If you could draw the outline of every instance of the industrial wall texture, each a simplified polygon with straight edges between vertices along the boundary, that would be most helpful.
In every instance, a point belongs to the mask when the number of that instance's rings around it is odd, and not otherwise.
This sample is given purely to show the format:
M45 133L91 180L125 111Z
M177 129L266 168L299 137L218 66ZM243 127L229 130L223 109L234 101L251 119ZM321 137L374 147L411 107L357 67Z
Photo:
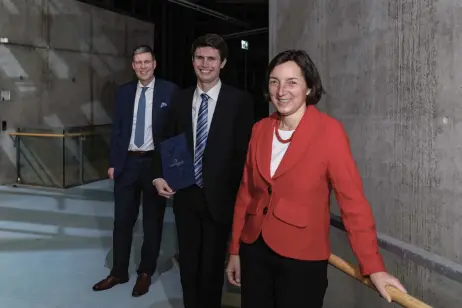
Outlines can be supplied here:
M110 123L115 89L117 85L130 80L133 76L130 63L132 49L139 44L153 44L154 36L154 25L72 0L0 0L0 90L11 92L11 101L0 101L0 120L6 122L9 131L24 127L55 127ZM0 183L7 183L15 180L15 170L16 158L12 139L3 130L0 134Z
M307 50L318 67L327 92L319 108L343 122L349 135L352 149L363 179L365 192L375 215L378 231L436 254L453 262L462 263L462 210L461 203L462 163L462 35L462 2L458 0L288 0L282 1L270 0L270 58L285 49L298 48ZM389 271L399 277L411 293L434 307L462 307L462 285L416 264L402 256L397 256L382 250ZM332 268L325 307L390 307L372 291ZM332 229L332 251L356 264L344 232ZM339 213L334 205L331 211Z

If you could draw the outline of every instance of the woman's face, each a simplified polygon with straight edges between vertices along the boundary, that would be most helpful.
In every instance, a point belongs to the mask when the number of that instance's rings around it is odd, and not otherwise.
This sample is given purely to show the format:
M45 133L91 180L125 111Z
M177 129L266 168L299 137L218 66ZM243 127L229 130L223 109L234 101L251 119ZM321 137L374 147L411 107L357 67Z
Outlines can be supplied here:
M269 90L271 102L277 110L282 116L287 116L298 113L302 113L303 114L306 109L306 96L310 93L300 67L294 61L288 61L274 67L269 77Z

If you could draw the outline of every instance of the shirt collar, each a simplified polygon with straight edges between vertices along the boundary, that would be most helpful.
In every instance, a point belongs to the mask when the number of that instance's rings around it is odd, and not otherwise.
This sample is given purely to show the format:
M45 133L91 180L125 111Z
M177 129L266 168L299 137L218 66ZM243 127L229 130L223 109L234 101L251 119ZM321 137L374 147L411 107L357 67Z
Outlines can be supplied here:
M150 89L153 89L154 88L155 78L146 86ZM145 87L140 83L142 82L138 81L137 87L140 88Z
M218 100L218 96L220 92L221 86L222 84L220 79L219 79L216 85L207 92L206 93L208 96L216 102ZM197 98L201 98L201 94L205 93L198 85L196 88L196 94Z

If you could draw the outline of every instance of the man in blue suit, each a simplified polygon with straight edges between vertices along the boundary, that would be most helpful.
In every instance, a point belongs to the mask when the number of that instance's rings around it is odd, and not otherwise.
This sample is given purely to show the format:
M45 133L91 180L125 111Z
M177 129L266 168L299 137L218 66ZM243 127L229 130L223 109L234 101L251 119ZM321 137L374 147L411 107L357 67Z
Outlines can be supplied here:
M148 292L151 281L151 277L155 272L157 259L159 254L165 206L165 200L157 194L152 185L153 173L152 161L153 153L156 142L156 134L161 128L169 107L171 97L178 88L175 84L154 77L154 71L156 67L156 60L152 50L149 46L140 46L133 51L132 66L139 80L121 86L117 92L116 98L115 115L113 120L110 149L110 167L108 171L109 178L114 180L114 197L115 201L113 243L113 267L108 277L102 280L93 286L93 290L98 291L110 289L116 285L128 282L129 278L128 271L133 229L138 217L140 201L142 195L143 223L144 238L141 252L141 261L137 271L138 277L132 293L133 296L140 296Z

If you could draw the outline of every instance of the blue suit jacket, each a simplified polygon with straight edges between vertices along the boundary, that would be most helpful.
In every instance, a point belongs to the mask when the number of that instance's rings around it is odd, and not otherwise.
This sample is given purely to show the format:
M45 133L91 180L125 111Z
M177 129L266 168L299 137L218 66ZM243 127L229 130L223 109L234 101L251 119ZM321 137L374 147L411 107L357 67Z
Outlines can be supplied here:
M124 168L132 132L135 99L138 81L134 81L123 85L118 88L116 96L116 100L115 111L112 126L110 145L110 167L114 167L114 177L120 175ZM164 124L170 105L170 101L173 94L178 88L174 83L162 79L156 78L154 85L154 89L152 114L153 140L156 145L156 136Z

